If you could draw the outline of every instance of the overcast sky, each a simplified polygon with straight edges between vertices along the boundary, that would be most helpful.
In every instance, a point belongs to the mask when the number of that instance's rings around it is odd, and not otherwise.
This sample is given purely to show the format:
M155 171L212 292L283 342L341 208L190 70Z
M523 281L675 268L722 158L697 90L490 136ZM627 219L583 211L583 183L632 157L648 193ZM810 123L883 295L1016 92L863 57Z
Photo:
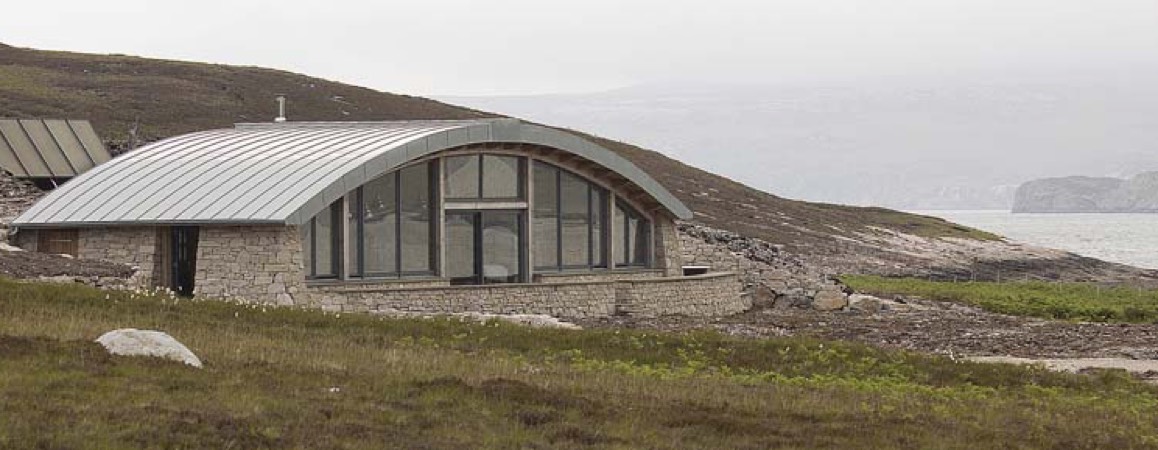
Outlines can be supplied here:
M904 76L931 77L978 75L1088 73L1098 76L1130 73L1133 68L1158 66L1158 0L790 0L743 1L605 0L561 1L528 0L308 1L201 0L178 2L150 0L53 0L9 2L0 16L0 42L23 47L123 54L280 68L389 91L420 95L524 94L592 91L656 82L706 82L721 83L846 81Z

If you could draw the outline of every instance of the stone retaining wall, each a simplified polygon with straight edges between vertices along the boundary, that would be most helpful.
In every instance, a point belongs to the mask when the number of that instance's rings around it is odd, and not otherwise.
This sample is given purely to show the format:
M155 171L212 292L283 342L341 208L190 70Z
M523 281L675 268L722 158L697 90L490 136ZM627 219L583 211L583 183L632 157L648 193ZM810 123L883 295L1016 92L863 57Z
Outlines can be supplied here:
M661 269L636 269L632 270L625 270L586 272L580 272L536 273L533 277L535 282L554 283L587 282L604 281L612 281L645 278L654 278L664 276L664 271Z
M628 280L617 282L616 297L616 308L618 313L632 316L653 317L668 315L703 316L718 316L735 314L751 309L751 297L741 294L735 273L726 272L684 277L665 277L646 279Z
M583 283L549 284L518 284L470 286L425 287L350 291L332 286L310 286L310 305L331 311L374 312L402 311L432 313L453 313L470 312L504 314L542 314L566 318L603 317L613 314L615 305L615 282L588 282Z
M688 277L662 277L557 283L505 284L477 286L431 286L399 287L391 282L381 286L371 285L312 284L307 287L308 305L332 311L353 312L378 312L399 311L433 313L543 314L565 318L595 318L621 314L651 316L679 314L691 316L710 316L734 314L749 309L752 301L739 292L734 273L723 273Z

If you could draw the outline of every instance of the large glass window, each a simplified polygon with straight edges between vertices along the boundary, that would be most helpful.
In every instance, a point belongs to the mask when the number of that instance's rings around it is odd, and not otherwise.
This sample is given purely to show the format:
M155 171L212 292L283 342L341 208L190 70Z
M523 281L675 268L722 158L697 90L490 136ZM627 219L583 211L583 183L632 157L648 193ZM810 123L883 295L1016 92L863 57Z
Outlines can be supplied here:
M533 257L536 268L557 268L559 264L558 246L559 232L559 206L557 177L559 172L555 167L537 162L534 166L533 182L534 186L533 219L533 236L534 246Z
M400 248L402 249L401 260L402 272L409 273L431 272L432 268L434 248L432 244L432 217L431 174L428 163L403 169L399 174L400 208Z
M523 198L522 188L523 158L512 156L484 154L453 156L445 158L447 174L446 181L446 198L452 200L517 200Z
M613 224L621 235L616 238L616 266L624 266L647 267L650 262L650 254L651 226L649 221L623 201L617 198Z
M572 174L564 171L560 171L560 195L561 217L560 223L561 229L561 242L562 266L567 267L586 267L590 265L590 188L587 182Z
M396 173L391 173L379 177L367 183L360 189L362 202L362 232L359 241L355 243L361 254L361 259L364 263L363 270L352 272L359 275L380 276L397 273L397 223L398 217L396 199L398 195Z
M533 216L534 260L536 268L542 270L587 269L606 266L604 247L605 232L602 209L606 206L605 191L572 173L549 164L536 162L533 170L534 195Z
M404 275L433 275L434 255L433 236L433 164L423 163L383 175L368 182L350 195L357 207L351 207L350 230L351 240L356 241L350 246L353 262L350 273L354 277L394 277Z
M338 201L301 226L301 239L303 247L303 255L304 269L308 278L336 278L340 267L341 250L340 245L341 219L341 201Z

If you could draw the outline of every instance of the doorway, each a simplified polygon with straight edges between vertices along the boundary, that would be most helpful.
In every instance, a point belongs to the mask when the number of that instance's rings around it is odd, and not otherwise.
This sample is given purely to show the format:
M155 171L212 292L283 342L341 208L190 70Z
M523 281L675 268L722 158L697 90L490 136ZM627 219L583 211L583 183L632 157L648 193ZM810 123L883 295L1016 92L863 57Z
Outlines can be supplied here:
M525 269L523 265L524 240L522 227L524 211L507 210L447 211L446 216L446 271L452 285L515 283L524 282Z
M196 273L196 261L199 233L199 228L194 226L173 226L171 230L170 248L172 252L170 272L170 289L179 295L187 297L192 296L194 292L194 284Z

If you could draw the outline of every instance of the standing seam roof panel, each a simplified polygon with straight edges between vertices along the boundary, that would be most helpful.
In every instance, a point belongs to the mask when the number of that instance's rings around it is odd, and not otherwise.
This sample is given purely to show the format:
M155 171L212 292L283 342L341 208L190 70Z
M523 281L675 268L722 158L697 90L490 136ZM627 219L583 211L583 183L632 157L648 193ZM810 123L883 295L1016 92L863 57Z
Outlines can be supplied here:
M0 120L0 131L5 137L12 148L14 153L21 162L26 172L28 177L52 178L53 175L19 122L15 120Z
M63 155L68 161L71 167L75 169L75 173L82 173L94 167L95 163L91 158L68 123L64 120L45 120L44 123L48 131L54 140L59 146Z
M131 213L136 206L145 203L155 196L166 193L175 178L175 173L188 172L196 169L202 165L211 163L216 155L206 146L190 146L174 157L156 159L157 164L150 165L147 170L138 171L135 176L127 180L126 185L133 188L127 190L127 196L123 196L124 201L98 215L90 215L85 218L95 221L103 221L110 217L127 217L138 219ZM256 135L235 135L226 138L221 144L231 151L238 151L251 142L260 142L264 136Z
M170 201L174 198L203 199L204 195L198 195L198 192L208 190L228 184L225 174L219 171L235 166L233 159L237 158L246 159L262 149L277 145L269 140L257 140L217 153L209 153L209 149L201 149L203 155L198 155L196 164L170 173L164 186L151 196L142 200L128 215L143 220L156 220L178 205L184 206L184 203ZM212 176L214 183L199 182L199 180ZM221 201L223 197L217 197L215 201ZM303 134L300 132L292 132L289 134ZM228 191L222 195L229 195Z
M46 221L59 220L72 216L79 220L91 214L93 208L100 206L99 198L114 198L120 187L127 186L139 170L146 169L149 165L163 163L163 158L153 156L155 153L180 149L199 141L213 139L220 140L227 135L227 129L194 134L159 142L148 151L135 151L119 158L112 163L99 166L64 185L63 187L54 191L63 195L50 195L43 200L49 203L46 207L55 207L50 216L41 219ZM55 205L56 200L69 199L60 205ZM73 191L79 191L78 195L70 195Z
M244 209L248 204L262 197L262 194L278 184L292 179L282 173L286 168L302 164L302 160L312 160L320 150L354 145L367 137L368 133L359 133L348 130L334 130L333 139L328 139L319 144L304 143L292 146L293 151L287 153L281 158L270 160L253 171L251 176L237 184L237 195L232 196L228 202L219 202L198 212L197 216L209 217L226 220L232 220L237 219L231 216L231 211ZM279 145L286 145L285 141L279 141ZM319 145L326 146L319 149Z
M44 122L37 120L19 120L20 124L31 140L39 154L43 158L54 177L70 177L79 172L70 164L60 147L50 133Z
M67 120L68 124L75 134L92 161L97 165L107 162L113 158L103 144L93 128L90 122L83 120Z
M14 151L11 147L2 133L0 133L0 167L17 177L25 177L28 173Z
M310 139L300 141L296 146L280 147L278 142L267 142L257 154L247 158L247 163L231 167L223 167L224 172L219 177L220 183L209 184L203 183L188 195L197 200L177 211L180 202L169 202L168 207L156 214L158 219L169 220L178 220L197 217L207 209L216 206L221 207L223 198L236 191L249 191L248 184L262 182L256 176L266 161L275 161L295 151L302 146L317 143L335 143L340 136L336 133L312 135Z

